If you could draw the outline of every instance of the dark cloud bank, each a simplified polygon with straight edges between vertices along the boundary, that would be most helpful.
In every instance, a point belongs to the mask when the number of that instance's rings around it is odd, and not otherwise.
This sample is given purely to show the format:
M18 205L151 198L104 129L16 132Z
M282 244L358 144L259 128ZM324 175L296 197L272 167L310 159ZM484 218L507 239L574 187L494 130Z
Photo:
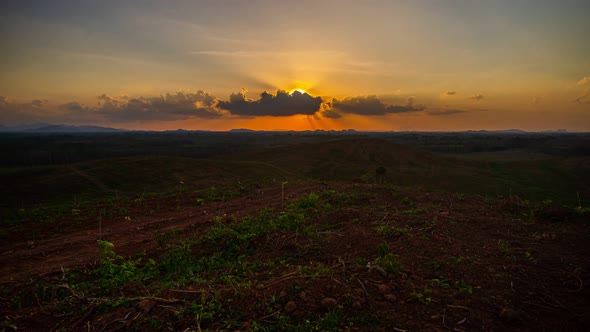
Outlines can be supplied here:
M99 99L102 103L96 110L112 121L118 122L122 122L138 120L153 121L163 121L180 120L192 118L215 118L223 116L216 107L218 101L214 96L203 91L198 91L195 93L187 93L179 92L176 94L167 94L163 96L153 97L143 97L118 100L105 95L100 96Z
M305 115L313 115L319 111L323 101L321 97L313 97L306 93L295 91L290 94L286 91L282 90L278 90L275 96L265 91L260 95L260 99L256 100L250 100L245 96L245 92L231 93L229 101L220 101L218 104L219 108L229 111L231 114L243 116L288 116L300 114Z
M29 102L20 103L13 101L6 97L0 95L0 125L30 123L43 120L44 115L46 115L46 107L47 101L45 100L36 99Z
M332 109L342 113L370 116L376 116L389 114L419 112L423 111L427 108L422 104L414 105L414 98L409 97L404 105L388 105L381 101L380 99L373 95L374 96L365 96L345 98L341 100L333 99L331 103Z
M140 121L170 121L196 118L205 119L212 119L230 116L250 117L263 116L272 116L276 117L298 115L310 115L327 118L339 118L346 114L353 114L367 116L380 116L388 114L398 114L420 112L427 108L423 105L414 103L412 96L399 105L386 104L375 95L326 100L298 91L290 93L281 89L274 94L266 92L261 93L258 99L248 99L245 90L230 95L227 101L221 100L209 93L200 90L194 93L182 92L151 97L112 97L104 94L97 97L97 102L93 105L85 105L75 101L62 104L52 108L43 100L33 100L28 103L15 103L4 97L0 98L0 119L7 123L17 120L39 120L72 122L81 121L95 121L106 120L117 123ZM459 111L447 111L454 114Z

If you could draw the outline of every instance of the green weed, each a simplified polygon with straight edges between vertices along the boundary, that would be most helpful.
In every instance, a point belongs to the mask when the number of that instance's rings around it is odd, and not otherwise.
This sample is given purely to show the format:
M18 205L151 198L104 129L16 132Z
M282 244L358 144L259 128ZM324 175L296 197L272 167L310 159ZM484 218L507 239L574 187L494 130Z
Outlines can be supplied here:
M383 257L379 257L374 260L374 265L378 265L382 268L388 273L396 274L400 274L403 269L403 265L399 260L398 256L390 253L386 253Z
M100 254L101 266L94 272L98 278L97 283L101 288L110 289L131 282L135 282L152 278L157 275L156 263L152 258L143 263L141 258L134 260L124 260L122 256L117 255L114 249L114 244L107 241L99 240L98 243Z
M432 302L432 290L427 287L426 286L422 292L413 292L409 295L411 296L419 301L420 303L428 305Z

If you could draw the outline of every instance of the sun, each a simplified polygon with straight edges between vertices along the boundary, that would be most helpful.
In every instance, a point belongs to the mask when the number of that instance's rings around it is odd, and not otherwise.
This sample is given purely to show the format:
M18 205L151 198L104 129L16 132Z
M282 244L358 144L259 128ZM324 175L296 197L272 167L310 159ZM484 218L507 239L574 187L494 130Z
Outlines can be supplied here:
M301 88L294 88L296 89L292 89L290 92L290 94L292 94L297 91L298 92L302 94L308 94L308 92Z
M310 82L311 81L296 80L286 86L286 90L291 94L292 94L297 91L298 92L302 94L306 94L311 95L316 93L315 88L314 90L315 84Z

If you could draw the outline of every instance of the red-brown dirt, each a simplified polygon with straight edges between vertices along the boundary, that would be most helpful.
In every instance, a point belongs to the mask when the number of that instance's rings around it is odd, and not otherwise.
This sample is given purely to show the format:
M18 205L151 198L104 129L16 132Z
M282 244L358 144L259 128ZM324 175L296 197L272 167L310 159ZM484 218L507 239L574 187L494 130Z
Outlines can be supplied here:
M174 230L189 231L197 231L211 225L215 216L232 215L238 217L254 214L262 208L281 208L281 186L274 186L265 188L251 188L246 195L224 201L210 201L202 205L196 204L197 194L188 194L177 197L148 199L140 201L124 202L107 207L98 207L105 211L108 209L117 210L124 205L126 212L113 217L100 217L100 239L112 242L116 245L117 253L127 256L155 250L157 246L157 234ZM0 249L0 282L18 282L49 273L61 272L61 269L88 264L96 264L99 257L96 242L99 238L99 217L83 223L74 220L82 217L77 216L57 222L45 225L26 224L23 229L2 237ZM285 187L285 201L302 194L320 190L323 185L311 184ZM79 211L82 216L89 211Z
M97 299L73 290L61 282L63 275L78 265L91 269L98 266L98 221L74 222L67 220L45 225L26 225L26 229L4 235L0 249L0 280L3 286L1 315L5 329L33 330L59 328L70 330L175 330L280 328L286 319L294 326L323 329L336 326L340 329L393 331L470 331L474 330L581 331L590 329L590 261L590 225L588 217L564 208L549 206L534 208L515 198L489 201L479 196L467 196L405 188L338 183L302 183L285 186L285 199L290 202L309 193L329 190L358 193L357 199L335 209L312 213L310 222L318 226L315 236L283 231L254 244L255 249L248 258L269 265L247 273L240 283L185 283L158 289L136 285L121 289L117 294L126 299L126 305L99 311ZM238 220L266 208L281 210L281 186L253 188L232 199L196 205L196 194L127 202L125 214L102 218L102 238L115 244L117 254L129 257L140 254L157 259L161 252L157 235L176 230L179 239L202 236L212 224L214 215ZM55 298L36 300L19 306L10 298L25 294L35 294L35 286L55 284L79 306L73 310ZM195 304L216 303L221 314L205 317ZM386 272L382 252L394 254L400 270ZM232 271L217 271L223 274L231 275ZM331 325L329 319L340 321Z

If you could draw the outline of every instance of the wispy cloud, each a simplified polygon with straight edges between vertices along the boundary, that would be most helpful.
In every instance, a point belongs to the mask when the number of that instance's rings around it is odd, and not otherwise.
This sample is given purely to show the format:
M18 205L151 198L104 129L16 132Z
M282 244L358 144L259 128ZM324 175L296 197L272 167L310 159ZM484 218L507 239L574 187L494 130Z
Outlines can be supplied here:
M477 94L468 98L476 101L480 101L484 99L484 96L481 94Z
M586 76L584 77L577 82L577 85L583 85L589 83L590 83L590 77Z
M248 50L241 49L237 50L197 50L189 52L190 54L200 56L227 57L286 57L290 56L301 57L311 54L323 57L341 57L345 54L341 52L322 50L312 50L304 52L291 52L271 50Z
M448 96L453 96L457 94L457 92L453 91L447 91L445 94Z
M43 50L45 51L55 53L59 55L64 56L80 59L89 60L94 60L133 65L138 65L138 64L151 66L158 65L158 63L137 57L119 56L110 55L98 53L92 53L75 51L63 50Z
M454 109L446 109L448 110L443 110L431 111L427 112L428 115L437 116L446 116L464 113L468 112L464 110Z
M572 101L572 102L580 104L590 104L590 89L586 89L583 94Z
M164 24L169 29L174 32L179 31L188 31L190 34L194 34L210 42L216 43L220 45L234 45L238 46L249 45L258 45L260 41L249 39L230 37L221 34L217 31L204 26L203 25L184 20L167 18L158 18L160 22ZM153 18L144 19L145 24L153 24Z
M204 50L200 51L193 51L189 54L197 55L219 57L260 57L279 56L283 53L279 52L274 52L252 51L231 51L209 50Z

